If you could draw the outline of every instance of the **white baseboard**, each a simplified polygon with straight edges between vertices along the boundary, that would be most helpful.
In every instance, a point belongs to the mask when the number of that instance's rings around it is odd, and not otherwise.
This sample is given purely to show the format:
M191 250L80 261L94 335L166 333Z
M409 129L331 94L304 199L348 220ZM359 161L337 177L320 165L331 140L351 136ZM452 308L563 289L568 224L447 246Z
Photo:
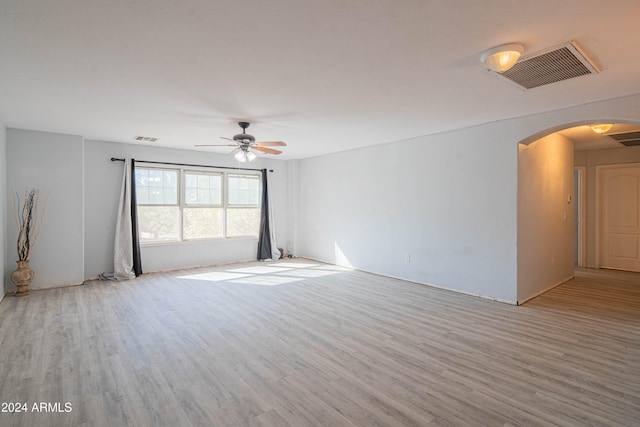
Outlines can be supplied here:
M302 258L310 259L311 260L353 269L353 270L365 272L371 274L403 281L423 286L427 286L448 291L481 298L502 303L513 305L518 305L517 301L508 300L466 291L425 282L421 282L401 277L360 269L359 268L342 266L329 262L308 257L303 256Z

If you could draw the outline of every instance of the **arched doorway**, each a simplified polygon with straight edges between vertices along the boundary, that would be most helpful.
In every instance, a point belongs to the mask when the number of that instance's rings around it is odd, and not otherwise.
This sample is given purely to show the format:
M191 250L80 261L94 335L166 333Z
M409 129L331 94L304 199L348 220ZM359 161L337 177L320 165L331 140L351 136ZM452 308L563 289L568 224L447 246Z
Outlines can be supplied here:
M599 226L601 207L597 194L599 182L599 170L617 164L640 163L640 123L622 123L609 119L604 119L615 124L610 131L602 135L596 134L586 125L599 122L571 123L539 133L521 142L519 148L518 187L518 302L522 303L572 278L575 265L594 268L609 267L601 264ZM625 134L638 133L639 143L626 145L611 136ZM635 246L626 239L623 249L631 250L635 248L640 252L640 227ZM637 218L640 226L640 196L639 192ZM640 193L640 171L637 182Z

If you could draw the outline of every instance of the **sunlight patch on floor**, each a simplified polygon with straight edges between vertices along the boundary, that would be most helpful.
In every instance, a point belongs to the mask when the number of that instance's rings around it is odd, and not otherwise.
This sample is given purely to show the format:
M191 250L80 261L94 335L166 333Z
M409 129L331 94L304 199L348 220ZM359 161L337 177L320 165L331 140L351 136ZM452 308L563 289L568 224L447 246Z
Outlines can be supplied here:
M280 262L268 263L246 267L234 268L222 271L215 271L177 276L180 279L187 279L207 282L225 282L231 284L258 285L259 286L274 286L304 281L306 279L327 276L350 270L349 268L315 263L286 262Z

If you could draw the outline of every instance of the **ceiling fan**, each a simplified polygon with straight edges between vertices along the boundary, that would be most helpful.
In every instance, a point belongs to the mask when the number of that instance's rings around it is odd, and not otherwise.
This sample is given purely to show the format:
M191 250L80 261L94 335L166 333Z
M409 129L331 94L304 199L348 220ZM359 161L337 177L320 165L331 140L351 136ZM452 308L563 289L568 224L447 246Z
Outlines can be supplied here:
M278 155L282 153L282 151L276 149L268 148L266 147L275 146L287 146L284 142L280 141L262 142L255 142L254 136L246 133L246 129L250 126L250 122L238 122L238 124L242 129L242 133L234 135L233 138L220 137L223 139L233 141L233 144L198 144L193 146L199 147L214 146L228 146L237 147L231 152L239 162L249 162L255 159L256 155L251 150L255 150L264 153Z

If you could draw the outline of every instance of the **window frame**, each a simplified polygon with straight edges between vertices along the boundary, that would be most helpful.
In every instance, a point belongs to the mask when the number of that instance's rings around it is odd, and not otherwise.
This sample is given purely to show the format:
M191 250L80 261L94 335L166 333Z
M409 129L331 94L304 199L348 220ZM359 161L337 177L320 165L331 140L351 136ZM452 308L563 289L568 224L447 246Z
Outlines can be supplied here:
M143 162L136 162L136 174L139 169L168 171L177 172L177 204L160 204L150 203L140 204L136 199L136 209L140 206L178 206L178 238L174 240L154 240L140 241L141 246L170 245L208 241L240 239L258 239L259 225L255 235L248 235L228 236L228 218L227 211L234 209L261 209L262 195L262 174L258 171L230 171L212 168L189 166L160 166L153 164L148 165ZM184 238L184 211L189 208L222 208L222 237ZM187 204L186 199L186 174L221 176L221 204ZM255 177L258 183L257 204L229 204L229 180L231 176L248 177Z
M212 170L200 170L181 168L179 173L181 174L183 185L178 189L183 191L179 194L180 198L179 213L181 225L178 242L185 242L211 240L218 240L227 238L226 234L226 210L224 206L225 192L225 173ZM184 222L185 210L191 208L199 208L222 209L222 235L218 237L185 238L185 231ZM221 176L221 187L220 196L221 200L220 204L194 204L188 205L186 199L187 195L186 186L187 181L186 176L188 174L211 176Z
M224 213L225 217L224 222L224 232L225 238L236 238L251 237L248 235L228 236L228 229L227 212L230 210L239 209L260 209L262 200L262 175L259 173L252 174L248 173L242 173L238 172L228 172L225 176L225 185L222 186L226 191L224 198ZM231 204L229 201L229 179L231 176L246 177L254 177L255 175L258 184L257 204ZM258 222L258 235L260 225Z
M148 203L142 204L142 206L163 207L178 207L178 219L177 228L178 240L172 240L164 239L144 241L144 243L140 237L140 245L155 244L161 245L164 244L172 244L181 241L182 233L182 222L183 224L180 201L181 193L182 177L180 171L172 168L167 168L155 166L136 166L136 173L138 169L161 171L167 171L176 172L176 202L171 204L165 203ZM136 187L136 209L141 205L138 201L137 176L137 174L133 182ZM138 221L140 216L138 214Z

